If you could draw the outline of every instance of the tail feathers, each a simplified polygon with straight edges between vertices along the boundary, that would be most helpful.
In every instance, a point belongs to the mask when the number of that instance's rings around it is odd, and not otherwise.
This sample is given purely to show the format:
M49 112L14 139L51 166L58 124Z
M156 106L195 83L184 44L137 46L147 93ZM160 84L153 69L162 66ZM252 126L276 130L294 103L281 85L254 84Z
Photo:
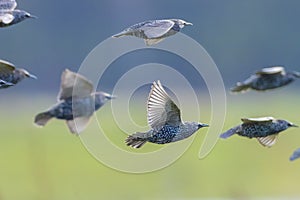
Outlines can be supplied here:
M240 126L235 126L237 127L232 128L220 135L220 138L225 139L232 136L233 135L239 130Z
M52 117L52 115L48 112L45 112L41 113L37 115L36 116L34 122L36 125L41 126L45 126L47 123Z
M147 141L147 139L142 136L145 134L141 133L135 133L135 134L128 136L126 140L125 139L125 144L126 142L127 146L130 146L134 148L139 148L143 146Z
M231 92L238 92L247 91L245 90L249 89L249 85L241 83L242 82L238 82L236 86L233 88L231 88Z

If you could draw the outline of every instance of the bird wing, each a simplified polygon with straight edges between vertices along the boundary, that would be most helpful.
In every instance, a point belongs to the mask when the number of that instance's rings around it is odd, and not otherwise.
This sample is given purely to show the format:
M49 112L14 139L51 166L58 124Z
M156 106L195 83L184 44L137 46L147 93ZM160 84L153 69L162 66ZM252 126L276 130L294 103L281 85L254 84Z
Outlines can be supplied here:
M78 134L80 133L86 128L89 122L90 117L85 116L83 117L78 117L72 120L70 120L66 121L68 127L71 133L79 135Z
M14 10L17 6L17 2L14 0L0 0L0 10L3 11L10 11Z
M295 150L291 156L290 159L290 161L292 161L300 157L300 148L296 150Z
M280 66L276 66L274 67L264 68L259 71L256 72L257 75L268 75L283 74L281 75L285 74L285 70L284 67Z
M10 24L14 19L15 18L12 14L8 13L3 13L5 14L0 14L0 22L1 22L5 24Z
M246 124L255 123L262 123L271 122L275 120L273 117L262 117L260 118L242 118L241 121Z
M60 100L65 99L71 97L85 97L91 95L91 94L93 91L93 86L91 82L86 79L86 78L79 74L66 69L62 74L61 79L61 86L60 91L58 95L58 99ZM73 91L74 88L76 88L77 89Z
M269 147L273 146L276 142L278 135L279 134L275 134L265 137L261 137L257 138L257 139L261 145L266 146L264 147Z
M6 61L2 60L0 60L0 78L3 77L3 78L8 76L12 73L14 72L15 68L16 67L12 64Z
M140 28L149 39L157 38L161 37L165 34L173 27L175 23L173 21L169 20L156 20L146 24Z
M153 82L151 90L148 99L147 107L148 113L148 122L151 127L156 130L167 124L173 126L177 126L181 124L180 110L179 109L176 105L170 98L162 86L159 80L158 82Z

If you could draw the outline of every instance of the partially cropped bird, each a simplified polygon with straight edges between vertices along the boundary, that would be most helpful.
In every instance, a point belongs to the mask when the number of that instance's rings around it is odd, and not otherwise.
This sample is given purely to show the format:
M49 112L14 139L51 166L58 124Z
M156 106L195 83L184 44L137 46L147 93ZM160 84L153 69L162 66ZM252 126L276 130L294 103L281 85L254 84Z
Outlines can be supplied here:
M6 88L14 85L21 81L25 78L30 78L37 79L37 77L31 74L27 71L24 69L17 68L12 64L6 61L2 60L0 60L0 89Z
M17 2L14 0L0 0L0 27L5 27L13 25L18 23L26 19L31 18L36 18L38 17L34 16L27 12L22 10L18 10L16 9L17 5Z
M150 20L146 21L133 25L128 28L117 34L112 36L112 37L117 38L123 36L135 36L141 38L145 40L146 45L153 45L158 43L167 37L175 34L180 31L183 27L189 25L193 25L192 23L179 19L164 19L160 20Z
M300 156L300 148L298 148L298 149L294 151L290 158L290 161L293 161L299 158Z
M195 122L182 122L179 109L176 105L170 98L164 89L159 81L153 83L148 99L147 107L148 115L148 122L152 129L144 133L136 133L127 137L125 141L127 145L135 148L139 148L147 142L162 144L174 142L185 139L193 134L198 130L203 127L207 127L209 125Z
M78 134L83 131L86 127L92 114L101 107L108 101L116 97L104 92L93 92L94 88L91 82L84 77L67 69L62 73L61 82L61 86L60 91L58 97L58 103L46 111L36 115L34 122L39 126L44 126L51 118L55 118L65 120L71 133Z
M221 138L225 139L235 134L237 134L244 137L253 138L257 138L260 144L264 146L269 147L273 146L276 142L279 133L291 127L298 127L298 126L292 123L285 120L277 119L276 119L272 117L264 117L260 118L243 118L241 119L243 123L242 124L230 129L224 133L220 135L220 139Z
M250 89L261 91L278 88L289 84L295 80L296 78L300 78L300 72L286 72L283 66L276 66L268 68L264 68L259 71L258 71L253 75L243 82L238 82L235 87L234 87L230 90L233 92L242 92L247 90Z

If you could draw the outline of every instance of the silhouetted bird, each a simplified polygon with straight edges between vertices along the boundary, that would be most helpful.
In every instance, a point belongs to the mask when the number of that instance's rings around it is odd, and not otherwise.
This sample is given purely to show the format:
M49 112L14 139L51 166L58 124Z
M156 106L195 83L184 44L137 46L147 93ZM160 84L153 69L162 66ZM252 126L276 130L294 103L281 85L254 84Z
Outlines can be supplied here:
M26 70L17 68L12 64L6 61L2 60L0 60L0 89L6 88L14 85L21 81L25 78L27 77L30 78L37 79L37 77L31 74L27 71Z
M15 10L15 9L17 6L17 4L15 0L0 0L0 27L4 27L13 25L18 23L28 18L36 18L36 17L25 11L21 10Z
M241 119L243 123L231 129L220 135L221 136L219 137L224 139L229 137L235 134L237 134L244 137L253 138L257 138L258 141L264 146L270 147L275 144L279 133L289 128L290 127L298 127L298 126L285 120L275 119L272 117L263 117L261 118L243 118Z
M278 88L287 85L292 82L297 78L300 78L300 73L298 72L285 72L285 71L284 67L280 66L275 66L273 67L268 68L264 68L261 70L256 72L256 74L251 76L246 80L243 82L238 82L235 87L230 90L233 92L241 92L250 89L261 91Z
M192 25L193 24L180 19L164 19L162 20L151 20L139 23L132 26L113 36L111 37L117 38L123 36L135 36L141 38L145 40L146 45L153 45L158 43L167 37L175 34L180 31L183 27L188 25Z
M207 127L209 125L200 123L192 122L182 122L180 115L180 110L170 98L164 89L159 81L153 83L148 99L147 107L148 115L148 122L151 127L150 131L143 133L136 133L127 137L126 144L135 148L139 148L147 142L162 144L174 142L185 139L190 136L194 133L199 129L203 127Z
M78 134L83 131L86 127L92 114L102 106L109 100L115 97L111 95L103 92L93 92L94 88L91 82L90 82L84 77L67 69L62 73L61 84L61 88L58 97L58 103L51 108L45 112L38 114L35 118L35 123L40 126L44 126L50 119L54 117L58 119L65 119L71 133L75 133Z
M290 159L290 161L292 161L299 158L300 156L300 147L299 149L295 150L291 156Z

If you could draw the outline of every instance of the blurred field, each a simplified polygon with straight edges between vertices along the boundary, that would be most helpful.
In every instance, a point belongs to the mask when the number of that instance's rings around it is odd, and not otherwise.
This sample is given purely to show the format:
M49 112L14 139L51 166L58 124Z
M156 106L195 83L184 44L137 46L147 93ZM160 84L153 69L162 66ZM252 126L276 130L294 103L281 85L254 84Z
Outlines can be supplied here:
M257 141L235 136L227 140L220 140L210 154L203 160L198 160L198 152L205 135L205 131L199 131L191 147L180 159L170 166L159 171L145 174L127 174L109 168L100 163L90 155L77 137L69 134L64 122L53 120L43 129L35 127L32 123L34 115L55 102L53 97L41 99L37 102L34 98L19 99L15 97L10 100L4 98L0 105L1 112L0 169L0 200L16 199L29 200L90 199L194 199L218 198L239 199L252 199L270 197L270 199L295 198L300 197L299 185L300 175L300 160L291 163L288 159L291 153L300 146L300 129L290 129L281 135L278 142L273 148L267 149L260 146ZM291 92L281 91L280 96L274 92L266 94L249 93L241 95L228 95L227 119L223 131L241 122L239 118L246 116L256 116L271 115L275 117L287 119L300 125L299 110L299 103L300 95L296 95ZM117 145L126 148L122 141L127 137L112 124L112 133L110 137ZM138 108L132 112L140 117L138 119L146 123L145 111ZM202 111L203 121L209 120L209 109ZM110 110L108 105L101 110L97 112L97 117ZM95 119L83 135L96 130L93 125ZM156 145L148 144L144 148L149 149ZM106 124L112 123L107 119Z

